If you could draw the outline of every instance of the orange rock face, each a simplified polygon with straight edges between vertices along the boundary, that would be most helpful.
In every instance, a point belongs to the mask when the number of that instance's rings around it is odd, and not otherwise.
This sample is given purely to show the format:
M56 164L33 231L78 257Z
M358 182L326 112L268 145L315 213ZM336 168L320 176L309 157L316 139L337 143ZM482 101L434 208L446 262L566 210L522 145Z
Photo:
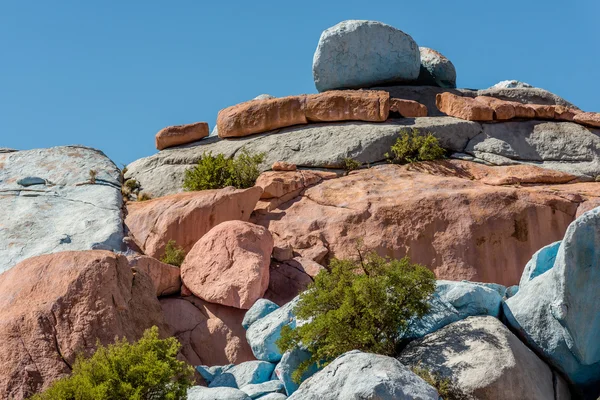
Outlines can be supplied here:
M112 343L116 336L135 340L139 339L145 329L157 324L163 337L170 333L149 277L141 271L134 274L128 264L127 258L107 251L83 251L79 252L64 252L27 259L0 276L0 345L2 349L0 360L0 398L25 399L37 391L45 389L55 380L68 375L78 353L91 354L98 338L102 344Z
M265 132L276 129L301 124L305 124L308 122L305 115L304 108L305 97L297 96L291 96L289 97L248 101L219 111L217 119L217 124L219 137L223 138L234 137L243 137L253 134Z
M257 215L256 222L268 228L273 234L276 246L291 246L295 253L317 261L334 257L355 257L356 240L362 240L366 248L377 251L380 255L400 258L408 254L413 261L429 266L439 278L455 280L465 279L510 285L518 283L523 269L533 253L540 248L561 238L570 222L574 219L579 203L585 198L580 195L570 195L534 185L568 182L573 176L529 166L520 166L495 168L462 161L446 161L405 166L386 165L358 171L344 177L326 181L305 190L304 194L267 213ZM496 186L519 183L523 186Z
M182 345L181 353L187 358L192 365L206 365L211 366L218 365L237 364L255 359L245 336L245 331L241 325L246 311L234 308L206 302L194 296L184 298L164 298L160 300L166 321L171 327L175 335Z
M333 91L312 95L304 95L270 99L254 100L236 105L222 110L218 113L217 125L220 138L242 137L286 127L313 122L325 122L354 120L376 122L382 122L387 119L389 112L389 93L385 91L374 91L362 90L358 91L349 90L345 91Z
M186 257L181 267L181 277L186 286L195 296L212 303L243 309L249 309L255 301L262 297L267 289L269 282L269 267L271 255L273 248L273 239L269 231L261 226L241 221L228 221L214 227L196 243Z
M312 95L306 96L305 103L305 112L307 120L311 122L327 122L356 120L360 121L377 122L383 122L388 118L390 107L390 102L389 93L384 91L353 90L335 91L336 90Z
M302 189L320 182L322 179L319 173L303 170L297 171L282 172L272 171L263 172L256 181L256 185L264 189L260 199L280 198L289 193Z
M162 150L166 148L185 144L199 140L209 135L209 128L207 122L199 122L191 124L166 127L157 133L155 139L156 147L158 150Z
M489 106L472 98L459 96L453 94L448 92L444 92L436 95L436 105L439 110L450 116L456 117L461 119L473 121L492 121L494 118L494 110Z
M496 98L484 96L479 96L474 99L490 107L494 110L494 120L508 120L514 118L521 118L530 119L534 118L536 114L534 109L527 104L523 104L518 102L501 100Z
M583 125L586 125L594 127L600 127L600 113L588 112L577 113L573 118L573 121Z
M181 288L180 268L175 266L163 263L149 256L140 255L128 257L130 267L136 270L144 271L151 279L155 287L157 296L164 296L179 293Z
M166 245L169 240L175 240L187 253L199 239L213 227L222 222L233 220L240 220L247 221L262 193L262 189L258 187L241 190L230 188L181 193L142 202L127 202L127 216L125 220L125 224L138 245L147 255L159 259L163 256Z
M276 161L272 166L272 170L275 171L294 171L298 168L295 164L282 161Z
M402 117L409 118L422 117L426 117L428 113L427 107L424 105L415 101L395 98L390 98L390 112L399 113Z
M550 119L550 120L554 119L555 110L554 112L554 106L550 105L529 104L528 106L534 110L535 114L535 118L540 119Z
M566 121L570 121L568 122L574 121L574 119L575 115L579 113L579 111L574 109L563 106L557 105L558 106L554 106L554 111L555 113L554 118L555 120Z

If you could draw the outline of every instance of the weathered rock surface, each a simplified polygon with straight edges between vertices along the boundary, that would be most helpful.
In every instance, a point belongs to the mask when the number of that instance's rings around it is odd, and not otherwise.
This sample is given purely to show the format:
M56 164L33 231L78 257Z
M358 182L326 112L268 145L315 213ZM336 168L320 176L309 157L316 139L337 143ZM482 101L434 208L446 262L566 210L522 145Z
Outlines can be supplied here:
M130 267L144 272L149 276L156 290L156 296L162 296L179 293L181 286L180 268L175 266L163 263L151 257L142 255L140 256L129 256L128 258Z
M501 81L494 85L489 88L489 89L493 89L522 88L533 88L533 86L527 83L516 80L504 80L506 81Z
M600 113L590 112L583 112L577 114L573 116L573 121L577 123L594 127L599 127L600 129Z
M313 282L314 278L324 267L312 260L300 257L296 257L293 259L282 262L272 261L270 268L270 277L268 289L264 297L281 306L286 304L303 291Z
M436 390L398 361L390 357L360 352L355 350L346 353L336 358L333 362L304 382L294 394L288 398L292 400L322 400L355 399L406 400L438 400L439 396Z
M472 98L465 96L458 96L448 92L437 94L436 103L437 108L444 113L450 116L470 121L490 121L494 120L494 110L489 106Z
M240 388L253 399L259 398L263 400L265 395L273 393L285 393L285 389L283 383L278 380L273 380L258 384L250 384Z
M284 161L295 164L299 167L332 168L343 168L345 158L353 158L364 164L371 164L385 160L385 154L396 141L400 130L414 128L431 132L439 139L442 146L454 152L462 152L469 140L482 132L481 124L449 117L439 118L425 118L407 118L379 123L351 122L314 124L283 129L266 134L235 139L223 140L216 138L205 139L189 146L167 149L156 154L136 161L128 166L127 179L132 178L140 182L143 191L150 193L155 197L181 192L185 170L195 166L204 152L221 153L226 157L233 157L242 147L253 153L266 153L263 170L268 170L272 164L278 161Z
M552 169L569 173L573 175L586 177L591 180L600 173L600 130L584 127L578 124L566 122L523 121L525 122L509 122L493 124L483 124L483 132L470 140L464 152L496 165L507 165L519 163L530 163Z
M275 368L275 364L264 361L253 360L245 362L225 368L215 377L209 385L209 387L227 387L238 388L240 389L251 384L260 384L269 381Z
M209 128L207 122L199 122L191 124L181 125L167 127L158 132L155 138L156 148L159 150L192 142L197 141L209 135Z
M554 262L551 266L539 267L548 271L530 280L517 294L506 301L504 308L505 315L511 327L515 329L531 347L543 355L546 361L559 370L581 391L586 392L589 398L596 398L600 393L600 342L597 335L600 330L600 314L597 307L600 302L600 291L598 287L600 280L600 208L596 208L584 214L570 225L558 249ZM552 257L548 257L548 262L552 262Z
M315 184L321 181L324 174L319 171L297 170L295 171L268 171L261 174L255 184L263 189L261 199L280 198L290 193L298 191Z
M409 118L426 117L428 113L427 107L417 102L410 100L392 98L390 101L390 112L394 112L405 118Z
M300 385L292 380L292 374L297 370L301 363L305 362L311 358L311 353L306 349L295 347L295 348L283 354L282 358L275 368L275 373L279 380L283 382L286 392L288 396L294 393ZM316 373L319 369L316 363L314 363L304 372L301 378L301 383Z
M63 251L100 249L117 251L121 249L123 235L121 207L122 203L119 169L102 152L89 148L74 146L65 146L45 149L0 153L0 208L4 211L0 229L0 272L7 270L22 260L39 255ZM96 172L95 185L90 180L91 170ZM24 178L36 178L23 185L18 184Z
M273 248L273 239L268 230L261 226L242 221L226 221L214 227L197 242L187 255L181 267L181 277L187 288L198 297L209 302L237 308L248 309L265 294L269 284L269 268L271 255Z
M307 120L311 122L361 121L374 122L383 122L388 118L390 106L389 93L385 91L353 90L345 90L341 91L330 91L319 94L307 95L305 101L305 112Z
M253 305L245 314L244 318L242 322L242 326L246 329L255 322L263 317L279 308L277 304L269 300L265 299L258 299Z
M477 96L489 96L505 100L529 104L554 105L559 105L577 109L577 107L561 97L546 90L538 88L491 88L477 91Z
M89 355L95 348L96 339L105 344L112 343L117 336L134 340L139 339L145 329L157 324L162 337L169 333L150 279L146 274L140 271L134 274L128 264L127 258L107 251L82 251L78 252L63 252L31 258L20 263L10 270L0 275L0 344L3 354L0 358L0 394L1 398L22 399L28 397L37 391L47 388L51 382L70 373L76 356L80 352Z
M548 190L529 188L491 186L480 182L462 166L470 163L461 161L445 161L407 166L383 165L354 172L345 177L326 181L305 190L304 194L269 213L256 216L256 222L268 228L273 234L276 246L290 245L297 253L325 248L326 259L355 257L355 240L362 239L366 249L372 249L383 255L398 258L408 255L412 260L429 266L439 278L456 280L462 279L511 285L518 283L524 266L536 250L561 238L568 225L574 218L581 197L571 197Z
M399 357L400 362L408 366L425 368L446 378L450 378L464 394L482 400L500 400L525 399L538 400L555 399L552 370L541 360L496 318L488 317L471 317L447 326L436 332L410 343Z
M182 298L161 298L160 301L166 321L172 328L174 334L182 344L182 354L194 365L223 365L231 363L239 363L255 359L245 337L245 331L241 324L244 317L244 310L234 308L206 302L193 296Z
M456 88L456 69L450 60L437 51L426 47L419 47L421 63L420 72L418 79L419 84L424 85L432 85L444 88Z
M321 92L332 89L351 88L362 88L381 84L416 80L419 76L420 66L420 58L418 46L410 36L399 30L388 25L376 21L348 20L329 28L322 33L313 60L313 76L317 90Z
M181 193L173 195L141 202L128 202L127 207L127 216L125 220L125 224L141 249L148 255L160 259L169 240L173 240L187 252L191 250L192 246L213 227L225 221L236 220L247 221L263 190L257 187L239 190L230 187L223 189Z

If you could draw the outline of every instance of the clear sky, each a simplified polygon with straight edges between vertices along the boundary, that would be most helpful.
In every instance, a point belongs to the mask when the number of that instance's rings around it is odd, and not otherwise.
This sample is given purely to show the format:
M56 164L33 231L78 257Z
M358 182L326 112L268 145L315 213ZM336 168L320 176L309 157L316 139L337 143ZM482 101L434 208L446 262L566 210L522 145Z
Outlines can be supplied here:
M369 19L385 22L411 35L419 45L438 49L456 65L459 87L486 88L504 79L518 79L554 92L588 111L600 111L600 31L599 27L600 0L514 0L492 1L481 0L375 1L362 0L246 1L156 1L90 0L20 1L0 0L0 147L26 149L71 144L81 144L101 149L119 165L155 153L154 134L166 126L207 120L212 130L218 110L264 93L279 96L315 92L311 69L313 53L323 30L345 19Z

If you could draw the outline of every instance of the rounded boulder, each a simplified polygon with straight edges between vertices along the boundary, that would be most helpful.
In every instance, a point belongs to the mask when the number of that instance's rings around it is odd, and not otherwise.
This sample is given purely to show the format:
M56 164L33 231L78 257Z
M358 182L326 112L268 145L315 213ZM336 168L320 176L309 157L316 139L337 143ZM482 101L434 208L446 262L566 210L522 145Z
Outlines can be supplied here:
M358 20L347 20L329 28L322 33L313 60L313 75L316 87L319 92L335 89L352 88L365 88L382 84L412 81L418 79L420 68L420 59L419 48L411 36L391 26L376 21Z
M444 88L456 88L456 70L452 62L438 51L425 47L419 47L421 63L420 74L418 80L420 84L434 86L438 86Z
M196 243L186 257L181 267L182 280L188 289L195 295L206 301L242 309L249 309L267 290L269 282L269 270L270 258L273 247L273 239L270 233L264 227L241 221L228 221L214 227Z

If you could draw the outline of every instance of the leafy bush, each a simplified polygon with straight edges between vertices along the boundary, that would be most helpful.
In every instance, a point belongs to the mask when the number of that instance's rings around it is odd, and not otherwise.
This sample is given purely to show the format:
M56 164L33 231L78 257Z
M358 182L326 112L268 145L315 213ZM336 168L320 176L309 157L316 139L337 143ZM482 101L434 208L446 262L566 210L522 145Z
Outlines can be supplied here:
M139 201L146 201L151 199L151 195L149 193L145 192L139 192L137 195L136 200Z
M259 165L264 161L265 155L264 153L253 155L243 148L239 155L233 159L227 158L222 154L213 156L211 152L205 153L195 167L186 171L183 186L185 190L192 191L223 188L229 186L233 186L240 189L252 187L255 183L260 173Z
M165 248L165 254L161 257L160 261L164 263L180 267L185 258L185 252L182 247L178 247L175 240L169 240Z
M70 376L54 382L49 389L32 397L33 400L99 400L128 399L132 400L155 399L177 400L186 398L187 388L193 385L193 368L175 358L181 346L175 338L159 339L157 326L146 330L139 342L131 344L124 338L106 347L98 343L96 352L88 359L78 356Z
M425 267L417 264L412 264L408 258L393 260L382 258L371 252L364 259L359 250L360 262L333 259L330 264L330 271L321 271L307 290L301 294L299 302L294 311L299 319L311 321L293 330L287 325L282 331L277 344L282 352L289 350L301 344L307 348L313 356L302 364L291 376L298 384L304 372L315 362L320 366L326 365L339 355L354 349L386 355L395 355L398 346L408 327L410 319L414 317L421 317L429 311L429 300L435 289L435 275Z
M385 156L390 161L394 163L401 164L411 163L419 161L430 161L443 158L445 154L445 150L440 146L437 138L430 133L423 134L417 129L412 129L409 131L402 131L400 137L391 148L392 155L386 152Z
M354 159L350 158L344 158L343 163L344 161L344 169L348 172L358 169L363 165L358 161Z
M456 384L456 383L449 378L445 378L419 365L412 368L412 371L437 390L441 398L445 400L470 400L470 397L463 392Z

